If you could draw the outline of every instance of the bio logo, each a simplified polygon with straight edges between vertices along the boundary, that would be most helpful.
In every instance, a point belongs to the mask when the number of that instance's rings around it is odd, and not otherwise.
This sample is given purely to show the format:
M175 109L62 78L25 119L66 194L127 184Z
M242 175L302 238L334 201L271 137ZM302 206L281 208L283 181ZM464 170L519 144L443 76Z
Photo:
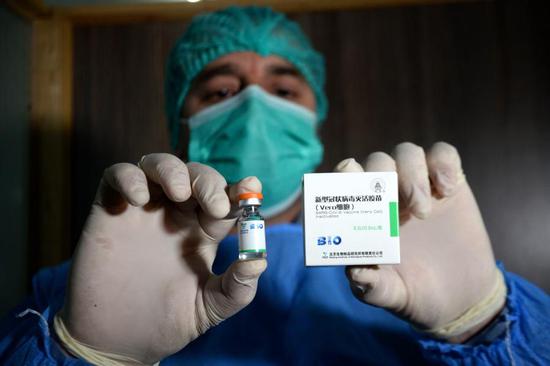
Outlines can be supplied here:
M343 239L339 236L321 236L317 238L317 245L321 246L322 245L337 245L341 244L342 240Z

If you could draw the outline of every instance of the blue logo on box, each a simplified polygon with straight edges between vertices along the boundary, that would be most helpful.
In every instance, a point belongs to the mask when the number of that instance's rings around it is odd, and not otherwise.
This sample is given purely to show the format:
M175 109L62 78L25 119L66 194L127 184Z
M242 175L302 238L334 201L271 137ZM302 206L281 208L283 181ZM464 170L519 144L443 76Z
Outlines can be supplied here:
M336 235L337 236L321 236L317 238L317 245L321 246L322 245L339 245L342 243L342 239L340 236Z

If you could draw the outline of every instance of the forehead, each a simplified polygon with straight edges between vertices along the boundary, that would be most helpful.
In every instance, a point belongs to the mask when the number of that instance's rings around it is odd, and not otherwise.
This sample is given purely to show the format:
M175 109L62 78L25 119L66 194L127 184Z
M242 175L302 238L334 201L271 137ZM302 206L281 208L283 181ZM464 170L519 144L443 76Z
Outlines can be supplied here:
M236 52L225 55L208 64L199 75L199 78L213 70L217 70L221 67L228 66L235 72L245 75L256 76L260 76L273 69L279 67L283 67L289 70L294 70L295 74L301 77L301 75L297 69L289 62L283 58L275 55L261 56L254 52L245 51L247 52Z

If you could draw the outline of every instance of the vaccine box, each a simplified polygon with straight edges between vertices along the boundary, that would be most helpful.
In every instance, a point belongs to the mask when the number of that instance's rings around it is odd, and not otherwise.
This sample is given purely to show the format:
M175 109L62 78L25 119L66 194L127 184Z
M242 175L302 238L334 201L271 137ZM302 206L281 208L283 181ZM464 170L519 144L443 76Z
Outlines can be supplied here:
M305 174L303 178L303 213L305 260L305 266L361 265L384 264L396 264L400 262L398 191L397 173L393 172L359 172L355 173L319 173Z

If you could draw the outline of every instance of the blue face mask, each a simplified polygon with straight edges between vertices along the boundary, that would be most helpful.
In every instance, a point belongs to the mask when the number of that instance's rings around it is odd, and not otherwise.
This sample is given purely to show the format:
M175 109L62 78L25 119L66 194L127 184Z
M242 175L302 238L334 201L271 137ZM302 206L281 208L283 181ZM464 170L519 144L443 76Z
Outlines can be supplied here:
M322 159L323 149L316 132L317 121L315 113L299 105L267 93L259 86L251 85L234 97L205 109L188 119L190 131L189 160L209 165L221 173L231 185L241 179L250 176L257 176L262 183L264 197L262 211L266 217L271 217L284 211L296 200L300 193L302 174L314 171Z

